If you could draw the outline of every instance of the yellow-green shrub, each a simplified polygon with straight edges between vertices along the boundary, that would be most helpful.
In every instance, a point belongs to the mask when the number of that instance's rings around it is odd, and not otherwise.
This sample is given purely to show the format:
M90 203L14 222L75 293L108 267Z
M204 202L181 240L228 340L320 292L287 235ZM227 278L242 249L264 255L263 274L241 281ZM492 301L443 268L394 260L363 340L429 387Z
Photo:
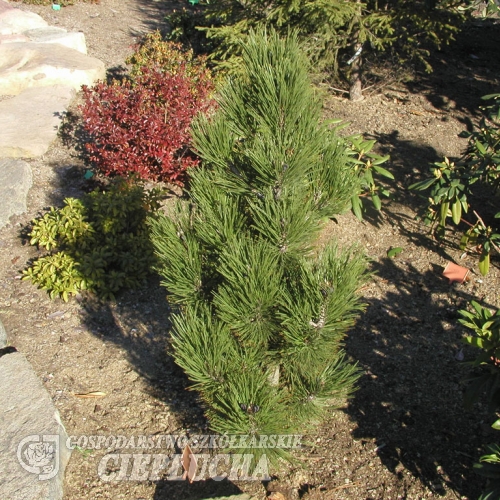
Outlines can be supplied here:
M52 298L59 296L67 301L70 295L86 289L95 293L104 298L113 298L115 293L124 288L132 288L138 286L148 275L154 258L146 220L147 215L153 215L159 206L159 191L146 192L142 185L120 179L104 190L96 190L79 199L67 198L64 207L59 209L52 207L48 213L33 221L30 243L52 252L37 259L27 270L23 271L24 279L29 279L37 286L48 291Z

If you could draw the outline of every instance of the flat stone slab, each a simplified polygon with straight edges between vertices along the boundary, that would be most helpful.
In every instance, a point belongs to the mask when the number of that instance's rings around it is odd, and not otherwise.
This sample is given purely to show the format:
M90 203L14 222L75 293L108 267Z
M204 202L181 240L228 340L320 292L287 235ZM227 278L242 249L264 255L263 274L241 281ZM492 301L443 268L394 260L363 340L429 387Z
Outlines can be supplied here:
M13 159L0 159L0 229L8 223L11 216L24 213L27 209L27 205L26 201L28 192L32 184L32 172L30 167L25 161ZM0 325L0 344L2 340L2 335L3 326Z
M86 42L84 34L81 32L69 32L62 28L48 26L40 28L32 29L24 31L22 35L27 37L29 41L37 43L56 43L75 50L84 54L87 54Z
M31 499L62 499L64 471L72 451L65 446L68 438L57 411L50 396L32 369L31 365L21 353L15 352L0 357L0 397L0 409L2 425L2 431L0 435L0 498L12 500Z
M48 26L48 23L41 17L34 13L22 11L19 9L14 8L8 3L2 0L0 0L0 35L7 35L21 33L26 30Z
M14 42L0 44L0 95L17 95L25 89L33 87L43 87L61 84L70 86L78 91L82 85L90 86L98 80L105 78L105 66L103 62L95 58L87 56L76 50L54 43Z
M75 90L67 86L58 85L50 87L31 88L14 97L0 102L0 158L33 158L43 155L55 138L63 116L75 94Z
M11 10L15 9L14 8L10 3L5 0L0 0L0 15L7 11Z
M28 37L22 34L6 34L4 35L0 34L0 44L3 43L24 42L29 42L30 40Z
M0 319L0 349L1 349L7 346L7 336L6 331Z

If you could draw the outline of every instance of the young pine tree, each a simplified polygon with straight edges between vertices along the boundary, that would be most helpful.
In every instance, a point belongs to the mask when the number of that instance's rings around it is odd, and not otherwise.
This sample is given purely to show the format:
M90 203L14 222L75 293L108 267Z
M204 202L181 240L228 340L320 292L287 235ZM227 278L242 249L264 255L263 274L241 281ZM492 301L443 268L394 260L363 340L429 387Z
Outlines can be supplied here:
M359 189L356 175L348 162L344 144L327 125L321 122L321 105L309 81L307 61L301 52L295 33L282 40L276 33L252 32L242 47L243 69L220 93L218 110L211 117L201 116L193 126L193 140L204 166L190 170L189 202L178 202L174 217L152 221L153 239L159 259L159 271L175 309L172 338L176 362L183 368L206 405L206 413L212 430L222 434L243 434L255 436L303 432L321 418L325 410L337 404L352 391L358 374L355 366L347 362L341 347L346 330L352 325L361 306L356 293L365 278L365 259L354 249L341 251L332 243L319 250L315 244L325 221L349 207L349 200Z

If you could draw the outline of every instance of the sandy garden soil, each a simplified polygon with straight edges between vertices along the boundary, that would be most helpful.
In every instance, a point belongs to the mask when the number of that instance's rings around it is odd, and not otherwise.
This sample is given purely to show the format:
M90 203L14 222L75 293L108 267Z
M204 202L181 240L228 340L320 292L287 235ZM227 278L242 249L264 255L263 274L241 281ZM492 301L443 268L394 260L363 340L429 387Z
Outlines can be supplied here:
M280 491L288 498L321 499L476 499L484 482L471 471L483 444L498 439L482 404L469 414L462 409L462 381L468 369L456 359L464 332L457 324L457 311L473 298L493 307L500 307L498 259L487 278L477 274L474 257L465 255L453 245L438 246L414 218L418 200L404 188L419 179L430 163L446 155L457 158L466 143L456 135L476 120L480 96L500 90L500 24L470 28L460 43L436 55L434 75L420 75L408 84L391 84L355 104L338 97L328 98L325 113L351 122L348 132L360 132L378 141L380 150L390 154L395 198L380 214L370 213L363 223L348 213L329 226L324 237L332 235L345 245L359 240L372 260L373 278L362 292L368 308L346 339L346 350L364 371L357 393L340 411L333 412L300 454L307 467L277 472L271 482L214 482L130 481L104 482L97 474L98 465L107 450L75 450L66 471L65 499L196 499L244 491L263 499L271 491ZM47 294L20 280L20 272L38 251L26 244L21 235L28 222L47 208L89 188L83 177L84 167L73 149L58 138L45 157L30 161L35 181L29 195L29 213L11 220L12 224L0 231L0 315L10 337L11 344L26 355L56 403L69 435L131 436L169 434L206 434L203 412L194 394L186 390L187 380L168 355L169 314L163 290L155 277L142 289L122 294L115 303L102 303L83 296L68 303L49 299ZM83 3L56 11L44 6L15 5L42 15L50 24L85 33L90 56L101 58L112 73L120 67L142 35L162 25L166 3L142 0L102 0L98 5ZM449 285L441 274L445 264L451 260L474 269L470 283ZM387 250L399 246L405 250L395 259L387 259ZM73 396L99 390L107 396L96 399ZM471 359L474 353L465 350L465 359ZM144 449L130 450L126 453L142 453ZM170 453L166 448L154 453Z

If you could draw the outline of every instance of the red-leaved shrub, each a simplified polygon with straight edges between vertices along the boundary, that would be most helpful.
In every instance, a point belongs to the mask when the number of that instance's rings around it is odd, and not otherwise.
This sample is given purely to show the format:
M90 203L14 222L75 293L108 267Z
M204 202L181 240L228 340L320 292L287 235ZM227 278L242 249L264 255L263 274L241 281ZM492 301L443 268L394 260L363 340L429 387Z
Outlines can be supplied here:
M107 176L135 174L144 179L164 181L180 185L184 184L186 168L196 165L199 160L190 149L190 125L193 118L198 112L207 110L211 103L210 95L213 90L213 84L208 71L199 73L196 79L188 75L185 66L181 65L175 74L163 70L159 67L141 68L141 73L131 80L115 81L111 84L99 83L93 87L83 86L84 103L81 107L85 130L89 135L91 140L86 145L90 160L101 173Z

